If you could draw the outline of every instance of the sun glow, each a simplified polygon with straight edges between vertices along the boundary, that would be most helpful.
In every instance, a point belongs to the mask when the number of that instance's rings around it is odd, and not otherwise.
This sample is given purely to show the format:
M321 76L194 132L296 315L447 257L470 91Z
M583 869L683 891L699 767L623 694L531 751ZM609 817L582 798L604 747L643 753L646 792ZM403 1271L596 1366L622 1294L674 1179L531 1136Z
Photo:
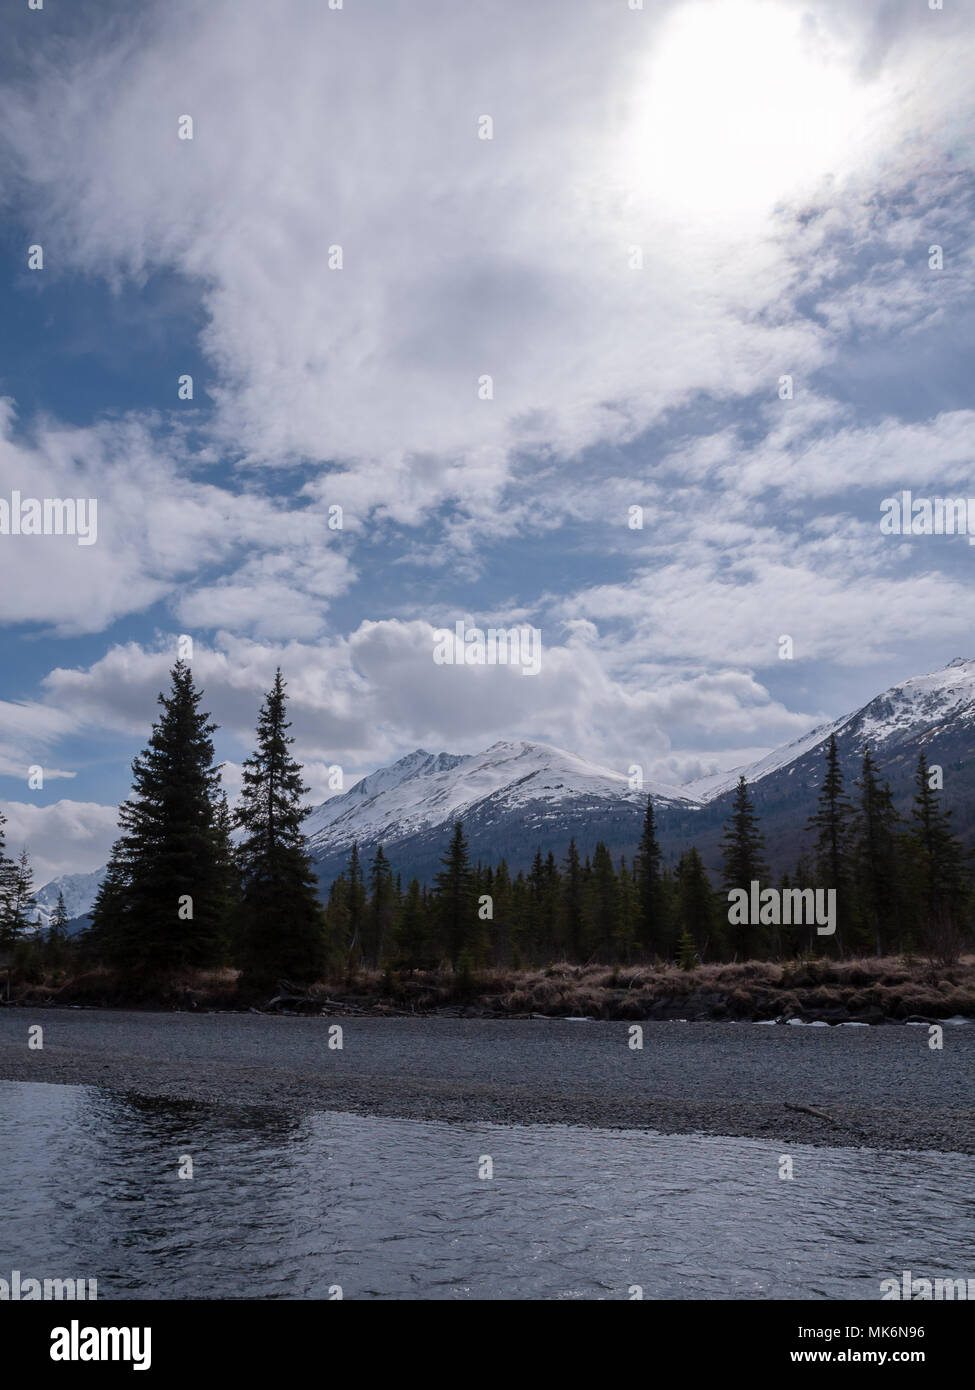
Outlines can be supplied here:
M815 185L827 174L841 174L856 162L873 122L876 94L858 80L839 46L785 0L689 0L663 22L633 103L631 122L619 145L618 175L637 199L676 219L717 219L735 227L763 218L778 204Z

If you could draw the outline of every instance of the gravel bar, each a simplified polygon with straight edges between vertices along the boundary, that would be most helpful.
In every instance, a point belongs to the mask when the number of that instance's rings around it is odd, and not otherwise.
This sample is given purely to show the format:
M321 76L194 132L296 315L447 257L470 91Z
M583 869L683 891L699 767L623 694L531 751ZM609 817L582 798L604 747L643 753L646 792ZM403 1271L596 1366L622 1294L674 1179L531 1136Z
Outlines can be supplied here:
M123 1092L209 1103L351 1112L452 1122L547 1123L751 1137L833 1146L975 1153L975 1025L945 1026L943 1051L931 1050L926 1027L792 1027L715 1022L643 1024L643 1049L630 1050L630 1023L429 1018L295 1017L274 1015L0 1007L0 1080L92 1085ZM28 1026L43 1025L43 1049L28 1049ZM329 1048L329 1028L341 1024L343 1049Z

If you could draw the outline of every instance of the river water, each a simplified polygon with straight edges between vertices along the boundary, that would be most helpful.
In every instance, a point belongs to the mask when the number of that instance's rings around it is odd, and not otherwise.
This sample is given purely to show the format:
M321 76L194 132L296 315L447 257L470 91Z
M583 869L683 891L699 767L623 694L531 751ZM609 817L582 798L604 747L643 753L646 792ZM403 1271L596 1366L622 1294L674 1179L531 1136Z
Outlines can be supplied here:
M0 1277L97 1279L98 1297L227 1298L364 1298L490 1299L627 1299L638 1286L645 1298L880 1298L880 1280L910 1269L915 1276L975 1277L975 1158L962 1155L817 1148L752 1140L546 1126L457 1125L324 1113L287 1118L276 1112L119 1096L93 1088L0 1082L1 1193Z

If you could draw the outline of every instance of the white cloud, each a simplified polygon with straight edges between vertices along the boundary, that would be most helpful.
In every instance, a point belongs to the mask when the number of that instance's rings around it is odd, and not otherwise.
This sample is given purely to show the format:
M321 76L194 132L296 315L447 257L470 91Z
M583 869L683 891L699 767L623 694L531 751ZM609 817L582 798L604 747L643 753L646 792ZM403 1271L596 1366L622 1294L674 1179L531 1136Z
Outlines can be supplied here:
M22 802L5 802L1 808L8 821L5 828L7 854L16 855L26 846L33 866L35 887L43 887L52 877L69 873L90 873L105 863L117 834L117 809L91 802L62 800L44 807Z
M4 607L3 622L48 624L60 634L99 632L121 615L137 612L178 593L188 621L236 621L256 627L276 608L282 624L281 597L323 612L330 597L347 587L355 573L339 549L342 533L329 530L327 508L314 505L288 509L259 494L235 493L185 474L185 451L176 440L170 453L147 422L132 418L77 430L41 422L31 443L15 438L13 403L0 399L0 496L94 499L97 505L97 534L93 545L79 545L75 535L0 535L0 586L14 598ZM179 588L214 569L240 562L240 572L189 592ZM274 575L300 569L300 580L283 587L274 583Z
M593 443L630 440L663 412L699 392L730 396L769 389L782 369L811 371L830 351L823 328L793 310L794 266L772 220L737 241L711 209L705 228L666 218L642 157L682 139L680 124L640 126L647 60L669 6L638 14L624 7L493 4L473 15L454 4L433 3L420 15L398 2L333 12L317 0L284 0L272 7L250 0L184 1L151 8L124 44L97 40L60 75L49 68L32 104L8 93L7 115L30 188L46 215L59 261L112 276L167 266L199 279L209 319L202 344L219 376L209 387L219 406L218 435L257 462L307 457L344 466L328 483L333 499L407 520L445 496L485 511L507 478L511 451L568 456ZM823 77L857 91L861 39L838 19ZM919 113L916 102L885 109L887 140ZM870 79L882 105L903 73ZM774 27L799 25L802 10L777 6ZM194 140L177 139L177 118L194 116ZM481 114L494 116L494 140L476 138ZM481 374L494 377L494 400L476 397ZM629 247L644 247L644 270L629 270ZM329 246L343 246L344 269L329 269ZM742 17L758 11L753 1L734 0Z

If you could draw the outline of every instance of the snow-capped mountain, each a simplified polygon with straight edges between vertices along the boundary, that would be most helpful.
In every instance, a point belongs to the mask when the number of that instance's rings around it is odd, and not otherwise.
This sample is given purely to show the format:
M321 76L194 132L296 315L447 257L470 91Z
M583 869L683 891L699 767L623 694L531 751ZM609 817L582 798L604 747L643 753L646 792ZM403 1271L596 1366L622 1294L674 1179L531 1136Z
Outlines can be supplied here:
M327 879L336 872L336 860L344 862L353 839L364 849L382 843L388 855L406 843L411 864L418 855L436 865L446 833L456 820L462 819L473 853L497 858L497 844L516 835L524 845L534 836L544 841L578 818L594 823L608 818L626 823L628 830L640 823L648 792L662 805L690 808L695 804L678 789L660 783L632 788L628 776L542 742L501 742L473 755L430 754L420 749L317 808L305 823L309 848Z
M944 804L952 811L954 828L969 843L975 840L975 658L956 658L940 670L906 680L882 693L858 710L822 726L755 763L726 774L688 784L682 789L705 803L690 834L709 866L717 866L722 829L737 778L744 774L761 821L771 866L776 872L793 867L806 842L805 823L814 811L824 769L824 754L831 735L835 735L840 764L848 792L855 797L865 747L869 746L902 814L910 809L919 752L924 751L930 765L942 767ZM680 836L669 839L671 853L687 844L687 827Z
M318 808L306 823L309 845L325 887L344 865L354 839L365 857L380 842L398 870L428 878L438 868L452 821L462 818L473 857L494 862L503 854L512 868L526 865L537 849L563 854L572 835L584 854L602 838L617 857L635 852L648 793L654 797L661 845L669 858L695 843L712 868L719 864L721 838L735 784L744 774L760 814L773 870L792 867L802 847L805 823L816 804L827 743L834 734L849 790L859 774L864 747L869 745L902 810L909 806L918 754L925 747L930 762L947 768L944 793L959 832L975 839L975 781L967 770L975 764L975 659L957 658L942 669L895 685L856 711L826 723L751 764L676 787L656 783L632 790L626 776L542 743L499 743L481 754L460 757L419 750Z
M931 738L937 732L975 727L975 659L958 657L938 671L909 679L892 687L860 709L817 728L751 764L684 784L682 793L706 804L734 788L742 774L750 785L780 771L789 769L813 750L823 747L834 733L839 744L845 744L860 756L867 745L878 756L904 743L911 743L923 734Z
M65 905L69 920L83 916L90 910L105 875L105 865L91 873L62 875L50 881L36 892L35 899L42 925L46 929L57 905L59 891L63 892Z

